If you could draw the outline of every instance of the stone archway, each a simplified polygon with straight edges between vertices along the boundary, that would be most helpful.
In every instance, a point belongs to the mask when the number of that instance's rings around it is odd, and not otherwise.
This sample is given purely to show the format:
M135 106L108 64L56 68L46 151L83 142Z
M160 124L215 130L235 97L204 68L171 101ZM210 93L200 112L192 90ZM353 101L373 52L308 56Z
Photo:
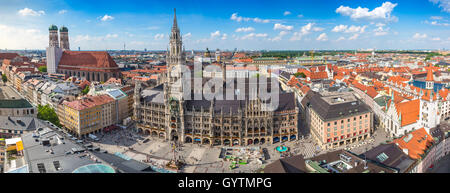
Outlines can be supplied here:
M223 142L223 145L230 145L230 140L229 139L225 139Z
M174 141L178 141L178 135L176 130L172 130L170 136L170 140Z
M296 139L296 135L291 135L290 138L291 141Z
M260 144L264 144L265 142L265 138L261 138L260 143Z
M142 128L138 128L138 132L139 134L143 134L143 129Z
M255 145L258 145L259 143L259 139L255 139L254 142Z
M164 132L160 132L159 134L159 138L165 138L165 133Z
M220 139L215 139L214 142L213 146L214 145L221 145L221 140Z
M208 138L204 138L202 142L203 145L210 145L210 140Z
M154 137L158 136L158 133L156 131L152 131L151 135Z
M197 144L201 144L201 139L199 138L194 138L194 143Z
M190 137L185 137L185 143L192 143L192 138Z
M232 146L233 144L233 146L237 145L238 147L239 143L239 140L238 139L234 139L233 142Z
M253 144L253 140L252 139L248 139L247 145L249 145Z
M145 130L145 133L143 133L147 136L150 135L150 131L149 130Z

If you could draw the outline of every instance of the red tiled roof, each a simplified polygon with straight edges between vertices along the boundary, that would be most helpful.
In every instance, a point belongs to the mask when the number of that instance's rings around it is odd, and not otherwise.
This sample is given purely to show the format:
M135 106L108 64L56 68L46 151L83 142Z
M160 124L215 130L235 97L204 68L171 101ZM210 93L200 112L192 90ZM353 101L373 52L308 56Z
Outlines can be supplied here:
M112 77L110 79L105 82L106 83L113 83L122 84L122 82L120 78L116 78Z
M433 139L431 135L427 133L425 129L421 127L421 129L416 130L400 138L393 141L393 143L396 143L399 147L399 148L408 150L408 156L412 158L413 159L420 159L421 157L429 146L431 146L433 142Z
M400 103L396 103L395 106L397 110L398 116L400 116L401 121L401 125L402 127L416 122L419 118L420 108L420 100L418 99L414 100Z
M370 96L371 98L375 98L378 94L378 93L375 89L374 87L367 87L366 92L366 94Z
M104 51L64 51L58 66L58 68L62 69L75 70L90 71L113 72L120 71L116 63L108 53Z
M5 59L13 59L17 57L18 57L20 56L16 53L0 53L0 60Z
M108 95L104 94L106 95L90 96L88 96L82 99L75 100L70 102L68 101L64 101L63 104L66 105L71 108L74 109L78 110L78 111L104 104L109 103L114 101L114 99Z

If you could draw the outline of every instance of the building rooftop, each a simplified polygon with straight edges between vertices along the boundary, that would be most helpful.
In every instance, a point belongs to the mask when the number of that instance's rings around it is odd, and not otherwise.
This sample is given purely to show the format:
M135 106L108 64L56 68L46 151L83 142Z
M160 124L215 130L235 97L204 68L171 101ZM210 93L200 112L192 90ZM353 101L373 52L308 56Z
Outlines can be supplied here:
M116 63L108 53L104 51L64 51L61 58L59 63L58 68L71 70L78 69L88 71L102 71L110 72L120 70Z
M32 131L38 128L42 128L45 127L45 123L44 125L39 119L32 117L16 117L4 116L0 116L0 128L9 130L24 131Z
M343 150L335 150L337 151L330 152L316 156L306 161L310 168L308 169L313 171L311 172L324 173L397 173L394 169L373 163L365 160L347 151Z
M307 171L305 163L305 160L303 159L303 155L297 155L295 156L289 157L277 160L274 162L267 165L264 169L264 173L306 173Z
M362 156L364 156L368 159L390 167L398 169L400 173L408 172L408 170L415 162L416 161L408 157L396 144L391 143L389 144L381 144L377 146L362 154Z
M432 136L429 134L427 132L424 128L420 128L422 129L415 130L407 134L400 138L394 140L393 143L397 144L399 148L403 150L410 158L415 159L419 159L424 155L426 150L431 146L434 141Z
M369 107L365 104L358 100L356 98L352 93L348 92L325 92L319 93L314 91L310 91L303 99L301 102L304 107L309 107L313 109L324 121L340 119L346 117L350 116L354 116L365 113L370 112Z
M96 163L87 153L84 153L86 149L68 139L60 132L58 132L47 127L39 129L35 132L26 134L22 136L22 139L24 147L24 155L25 161L28 165L29 173L70 173L82 166Z
M114 99L108 95L104 94L105 95L91 96L87 96L81 99L75 100L70 102L68 101L64 101L64 104L70 107L71 108L78 110L78 111L90 108L112 102L114 101Z

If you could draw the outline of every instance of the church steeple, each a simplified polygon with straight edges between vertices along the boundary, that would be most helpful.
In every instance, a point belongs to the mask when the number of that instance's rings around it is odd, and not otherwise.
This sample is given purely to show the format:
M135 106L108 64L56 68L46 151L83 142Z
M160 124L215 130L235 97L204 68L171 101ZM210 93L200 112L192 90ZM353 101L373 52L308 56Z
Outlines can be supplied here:
M171 31L169 46L169 52L167 58L167 62L169 66L172 65L176 65L181 62L182 64L184 61L184 56L182 43L182 39L180 33L180 31L177 24L176 9L174 9L174 16L173 25Z
M176 10L176 8L174 8L174 17L173 24L172 28L178 28L177 23Z

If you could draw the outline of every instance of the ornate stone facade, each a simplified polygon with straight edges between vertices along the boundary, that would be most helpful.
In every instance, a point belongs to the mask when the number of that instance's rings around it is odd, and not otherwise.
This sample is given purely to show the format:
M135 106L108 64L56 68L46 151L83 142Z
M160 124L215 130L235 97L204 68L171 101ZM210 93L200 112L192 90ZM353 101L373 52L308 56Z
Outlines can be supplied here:
M136 82L134 100L134 117L139 132L172 141L183 143L197 143L207 145L243 146L255 144L274 143L282 141L294 140L298 139L298 110L294 93L279 92L279 106L273 111L263 110L262 100L258 99L252 99L246 94L244 100L208 100L204 99L198 100L189 100L182 97L183 89L188 89L176 83L181 74L173 73L177 65L185 65L185 56L180 33L175 15L171 34L167 59L168 73L166 82L153 88L147 87L146 83ZM243 82L246 89L240 91L248 93L252 89L247 77ZM235 89L226 91L236 93ZM228 80L223 85L231 84ZM191 90L192 94L197 91Z

